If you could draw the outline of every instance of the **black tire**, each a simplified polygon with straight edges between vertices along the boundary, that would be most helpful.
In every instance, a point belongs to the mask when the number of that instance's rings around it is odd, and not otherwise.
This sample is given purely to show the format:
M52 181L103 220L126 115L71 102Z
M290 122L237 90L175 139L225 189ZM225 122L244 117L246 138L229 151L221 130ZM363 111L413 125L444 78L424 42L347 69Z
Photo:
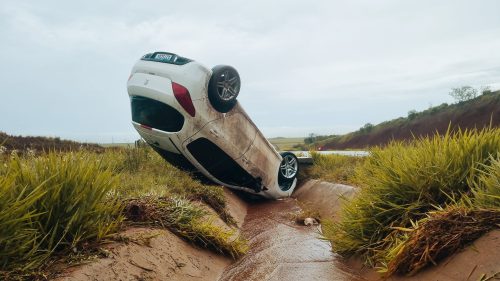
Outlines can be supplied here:
M241 85L241 81L238 73L235 68L225 65L217 65L212 70L212 75L209 82L208 89L208 95L211 105L218 111L222 113L228 112L234 107L237 102L236 98L238 96Z
M289 189L291 185L297 176L299 171L298 158L293 153L289 152L282 152L281 155L283 159L281 163L280 162L278 181L280 188L285 191Z

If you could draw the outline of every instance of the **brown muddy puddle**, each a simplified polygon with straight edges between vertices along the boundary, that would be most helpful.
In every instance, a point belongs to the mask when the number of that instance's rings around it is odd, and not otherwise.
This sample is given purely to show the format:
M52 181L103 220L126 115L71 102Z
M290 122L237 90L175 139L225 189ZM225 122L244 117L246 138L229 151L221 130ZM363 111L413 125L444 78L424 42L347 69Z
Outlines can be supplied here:
M242 233L249 241L250 250L247 254L235 263L226 268L220 280L301 280L364 280L354 272L350 271L348 267L344 265L338 256L331 252L331 248L329 243L320 239L319 228L297 225L292 219L290 215L300 210L295 199L288 198L284 200L256 202L250 204L245 222L242 227Z

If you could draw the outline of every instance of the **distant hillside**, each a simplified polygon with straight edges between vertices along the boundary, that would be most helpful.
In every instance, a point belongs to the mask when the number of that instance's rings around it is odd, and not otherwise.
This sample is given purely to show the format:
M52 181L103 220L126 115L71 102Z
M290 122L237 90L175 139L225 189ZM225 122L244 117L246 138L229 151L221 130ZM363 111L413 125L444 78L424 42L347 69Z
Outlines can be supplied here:
M3 132L0 132L0 150L5 153L9 153L13 150L17 150L18 152L22 153L29 149L35 152L40 152L53 150L60 151L72 151L82 149L90 150L98 152L104 151L104 148L96 144L82 143L77 142L68 140L61 140L60 138L27 136L28 137L20 136L12 136L7 134Z
M304 142L304 138L290 138L280 137L277 137L273 138L269 138L268 141L275 146L281 151L287 150L291 150L294 146L299 145L300 145Z
M500 91L494 92L486 92L482 95L476 98L466 101L450 105L445 103L421 112L410 111L407 117L403 117L381 123L375 126L368 124L359 130L348 134L331 138L313 143L311 147L316 149L320 148L324 150L347 149L358 149L378 145L383 145L393 140L405 140L410 139L414 136L418 137L423 136L431 135L437 132L441 134L445 132L451 123L452 130L459 127L463 129L476 127L481 128L487 126L491 123L493 127L500 127Z

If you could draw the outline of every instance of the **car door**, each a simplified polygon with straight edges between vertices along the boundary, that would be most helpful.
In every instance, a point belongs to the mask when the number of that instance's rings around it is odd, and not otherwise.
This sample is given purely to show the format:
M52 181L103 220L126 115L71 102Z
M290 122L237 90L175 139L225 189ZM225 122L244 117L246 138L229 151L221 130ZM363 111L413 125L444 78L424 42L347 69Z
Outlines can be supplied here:
M216 145L234 160L238 159L246 153L254 141L256 134L256 129L245 113L239 110L239 106L238 103L233 110L227 113L222 115L222 117L209 122L198 132L184 142L184 146L193 141L199 138L206 138Z
M233 186L243 186L253 188L260 186L256 181L255 177L247 172L245 163L243 161L243 156L250 148L256 135L256 129L243 111L233 110L229 113L224 114L222 118L217 119L207 123L200 131L185 141L183 145L188 153L187 156L192 158L202 166L204 170L221 182Z
M281 157L278 153L261 133L257 131L256 137L247 152L241 157L241 161L243 164L243 168L255 177L262 179L262 184L269 188L275 183L278 177L278 169L281 161Z

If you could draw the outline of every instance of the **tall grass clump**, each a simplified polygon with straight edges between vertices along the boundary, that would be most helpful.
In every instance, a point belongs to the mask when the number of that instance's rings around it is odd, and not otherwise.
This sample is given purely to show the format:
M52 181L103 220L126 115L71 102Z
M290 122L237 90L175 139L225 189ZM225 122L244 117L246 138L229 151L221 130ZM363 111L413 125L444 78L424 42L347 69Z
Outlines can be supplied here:
M413 275L421 269L431 264L435 264L444 258L452 254L489 231L500 227L500 154L491 157L490 166L485 165L475 180L469 183L472 192L464 193L462 197L443 208L437 207L437 211L428 212L427 217L416 222L411 229L406 230L391 247L387 252L386 260L388 265L382 269L388 275L395 273Z
M451 205L445 208L437 210L429 213L427 218L420 220L416 226L401 237L401 242L395 243L392 248L388 252L387 266L383 270L388 275L396 273L408 275L412 275L428 265L435 264L443 259L456 252L465 246L489 231L499 227L500 223L500 209L469 208L458 205Z
M472 195L470 200L473 206L487 208L500 209L500 150L495 158L492 155L491 166L485 166L479 177L477 181L474 181L470 184L473 186L472 191Z
M386 262L388 251L403 239L404 234L415 226L417 221L426 217L427 213L447 204L458 201L463 195L478 192L488 194L489 198L497 198L491 196L489 189L479 182L489 182L490 186L495 186L496 167L491 178L483 173L496 161L491 156L500 152L500 129L487 128L480 130L459 130L453 133L449 131L444 135L416 139L408 143L392 142L384 148L374 148L365 162L356 172L356 181L361 187L359 194L344 205L339 222L333 223L325 228L325 235L330 240L335 251L346 256L361 255L368 264L374 265ZM488 201L485 197L481 202ZM477 182L478 188L473 188Z
M136 224L130 213L130 202L146 202L150 209L151 218L141 221L148 225L164 227L193 243L236 258L246 252L246 240L235 236L237 230L212 223L213 218L201 207L200 202L212 207L228 225L236 225L228 211L222 187L205 185L167 163L147 146L129 149L108 149L103 155L87 151L43 154L37 155L24 153L19 156L15 153L8 154L0 150L0 279L28 279L51 272L50 264L57 260L64 262L70 252L87 253L97 248L104 237L113 237L120 228Z
M99 157L92 153L79 152L62 154L50 153L41 157L33 157L21 158L16 156L5 160L1 173L0 188L0 246L2 250L0 254L0 271L18 270L23 271L35 269L41 265L53 253L78 247L80 242L101 239L111 232L115 231L119 224L121 208L119 202L107 195L117 187L117 179L112 173L110 169L103 169Z
M174 196L169 198L165 197L156 198L154 197L146 197L128 200L125 209L125 215L127 219L137 224L154 226L168 229L185 239L199 246L236 258L241 256L248 250L246 240L237 235L234 229L226 229L214 223L215 218L211 218L206 211L189 200L178 196Z
M180 170L168 163L156 153L149 146L140 146L140 147L110 150L104 155L106 162L115 167L115 172L119 179L119 187L115 192L116 197L125 198L151 196L162 197L181 196L192 200L201 201L214 209L226 223L234 224L234 220L227 211L225 197L222 186L206 185L193 178L190 174Z
M7 176L3 175L0 179L0 250L0 274L2 270L8 270L12 268L11 263L20 260L27 261L26 267L29 268L38 265L44 253L38 251L40 242L38 240L39 235L34 222L40 213L32 209L32 205L44 195L45 191L42 189L43 183L29 191L24 187L16 186L14 176L11 175ZM33 259L35 262L28 262L28 259ZM14 191L20 191L16 194Z

